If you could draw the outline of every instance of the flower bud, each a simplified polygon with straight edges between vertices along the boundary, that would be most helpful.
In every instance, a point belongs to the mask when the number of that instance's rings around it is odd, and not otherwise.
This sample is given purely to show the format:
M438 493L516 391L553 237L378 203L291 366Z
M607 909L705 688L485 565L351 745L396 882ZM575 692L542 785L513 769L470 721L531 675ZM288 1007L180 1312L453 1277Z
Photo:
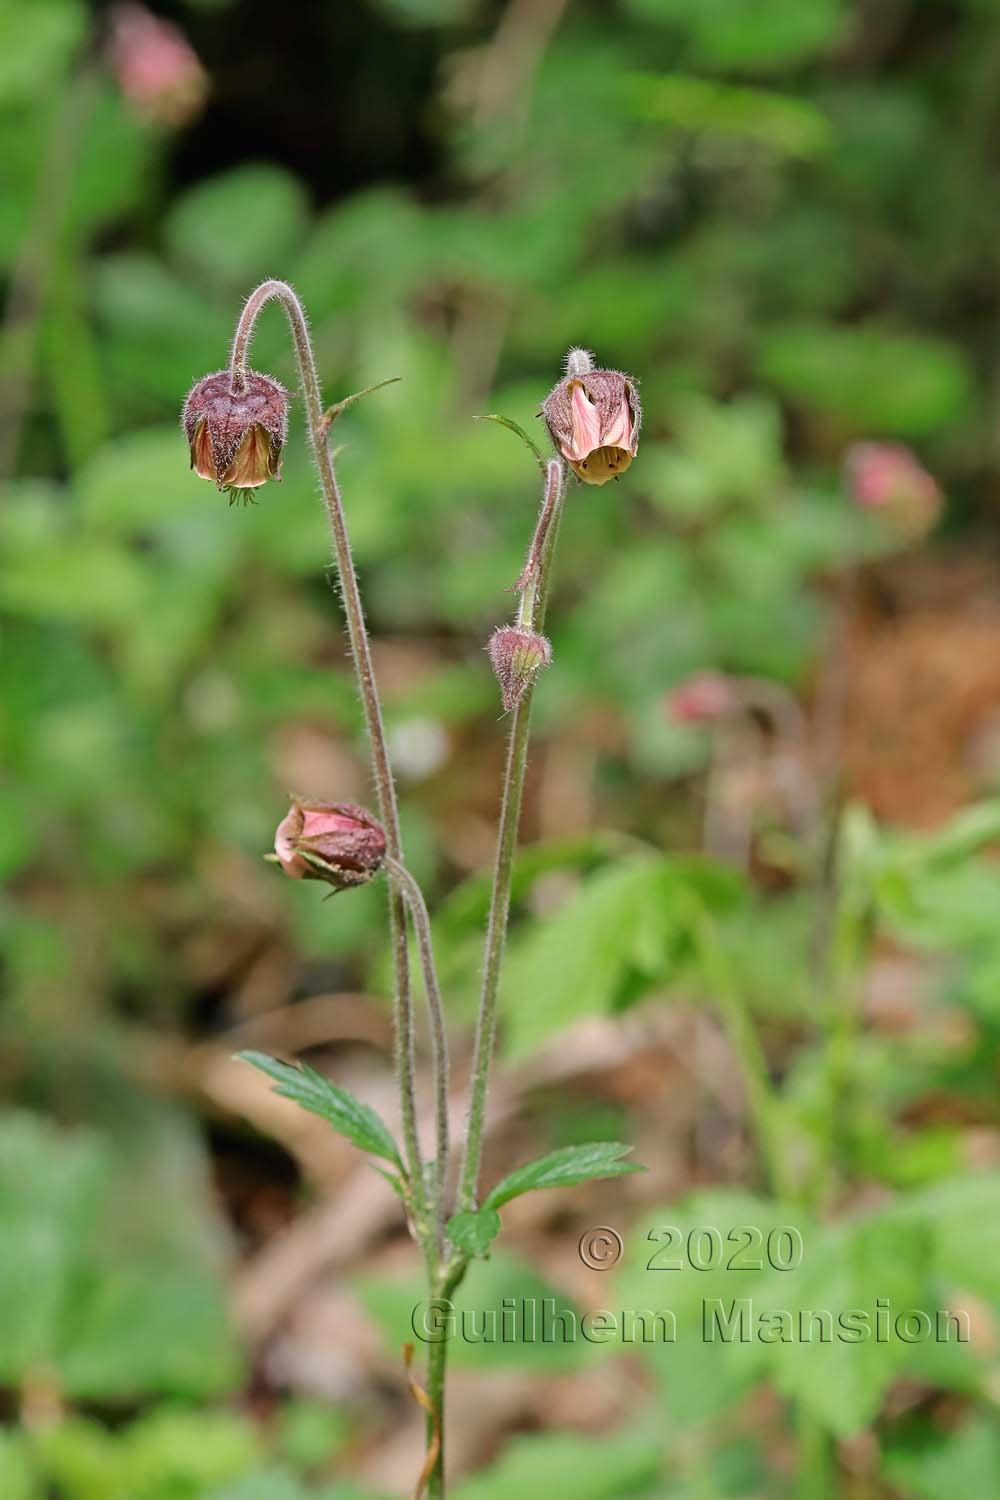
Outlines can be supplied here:
M497 628L490 640L488 650L494 671L500 686L504 711L510 711L515 707L540 670L551 664L552 655L550 643L544 636L513 626Z
M615 371L587 368L589 357L573 359L581 351L572 351L566 376L556 385L543 404L542 413L554 443L580 480L592 484L602 484L617 477L629 467L637 450L641 416L641 409L635 385L630 377Z
M665 705L669 718L679 724L699 726L715 723L728 715L737 705L737 696L731 680L719 672L707 670L695 674L679 684L667 695Z
M234 392L231 372L221 371L204 377L192 387L184 405L182 421L190 448L191 466L200 477L214 481L220 490L235 492L256 488L272 478L280 480L280 458L287 431L288 393L275 379L248 371L240 390Z
M861 507L882 512L895 530L906 540L916 540L927 533L939 517L943 504L943 497L936 482L909 448L899 444L875 442L860 442L849 447L844 460L845 483L853 499Z
M380 870L386 851L386 834L379 822L364 808L352 803L293 798L290 809L277 828L275 839L275 857L290 878L323 880L337 891L368 883Z

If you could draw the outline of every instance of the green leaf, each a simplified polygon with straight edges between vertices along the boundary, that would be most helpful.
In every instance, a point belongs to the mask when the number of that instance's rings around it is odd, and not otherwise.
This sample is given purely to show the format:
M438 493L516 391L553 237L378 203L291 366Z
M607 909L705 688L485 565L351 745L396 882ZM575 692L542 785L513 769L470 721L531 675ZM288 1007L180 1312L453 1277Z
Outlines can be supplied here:
M118 437L98 450L78 473L76 486L83 519L93 534L163 530L176 524L178 517L213 509L219 500L217 493L191 473L184 435L174 426L141 429Z
M493 422L506 428L518 436L533 455L544 474L546 467L546 461L540 449L520 424L505 416L497 414L484 414L475 416L475 421L488 421Z
M35 1470L25 1439L20 1433L0 1430L0 1491L6 1500L41 1500L42 1490L41 1481Z
M913 1449L890 1447L885 1458L886 1475L901 1491L917 1500L940 1500L941 1495L960 1494L971 1496L996 1494L1000 1488L1000 1426L992 1412L964 1419L957 1429L942 1435L932 1429L920 1434L920 1444Z
M828 149L833 139L828 120L816 107L804 99L765 90L740 87L674 73L661 75L637 74L628 79L633 110L641 120L720 138L746 141L792 157L811 157Z
M373 1109L305 1064L291 1065L255 1051L243 1051L235 1055L238 1060L245 1061L268 1075L277 1085L274 1092L297 1103L304 1109L328 1121L337 1131L362 1149L389 1161L402 1171L403 1166L396 1144L389 1130Z
M166 223L167 240L177 259L217 282L239 285L269 273L271 268L284 262L300 243L307 224L308 212L305 190L296 178L277 166L248 164L214 177L202 180L175 201Z
M616 1142L593 1142L559 1149L518 1168L501 1181L488 1195L482 1206L487 1209L497 1209L521 1194L536 1189L573 1185L585 1181L627 1175L645 1170L642 1166L625 1162L622 1158L632 1150L631 1146Z
M751 1292L749 1339L730 1344L730 1355L759 1375L766 1374L783 1393L798 1400L825 1428L842 1437L858 1431L874 1420L888 1387L912 1362L919 1347L906 1343L895 1331L895 1315L911 1308L930 1308L928 1274L931 1250L930 1236L923 1225L913 1224L905 1234L888 1214L811 1233L801 1266L790 1273L771 1271ZM864 1324L859 1334L844 1328L843 1318L860 1312ZM888 1336L878 1335L879 1305L887 1310ZM824 1318L832 1320L832 1334L803 1330L803 1318L810 1330L818 1329ZM735 1289L724 1301L729 1308L740 1293Z
M669 970L672 953L681 936L679 901L686 882L669 860L643 852L608 865L582 881L558 909L514 938L503 984L506 1050L509 1056L526 1054L548 1036L585 1015L611 1011L639 975L658 980Z
M79 540L71 547L40 548L5 557L0 568L0 599L7 611L30 618L41 618L99 628L126 627L129 620L140 614L148 585L147 567L131 552L110 541L91 537Z
M87 15L85 7L76 0L3 0L0 4L0 104L5 108L17 107L44 97L47 92L58 90L61 77L70 65L73 52L86 33Z
M763 336L758 362L758 374L791 402L845 419L864 431L906 436L921 435L955 423L969 410L973 388L966 357L958 347L940 338L892 332L878 326L836 327L809 324L781 327Z
M768 1273L767 1245L772 1229L792 1223L811 1246L810 1228L799 1215L778 1203L743 1192L714 1189L647 1210L629 1229L624 1269L613 1274L614 1292L607 1305L640 1314L667 1311L676 1321L676 1343L657 1337L642 1340L642 1356L655 1378L661 1406L683 1427L700 1427L736 1407L744 1391L751 1385L754 1373L732 1358L732 1347L705 1337L705 1308L718 1298L753 1296ZM745 1228L760 1230L762 1242L748 1242ZM637 1345L623 1341L621 1347L634 1351Z
M758 0L689 0L628 0L628 7L639 20L667 25L684 34L693 61L708 67L748 69L785 67L816 54L831 45L841 32L844 20L842 0L768 0L764 5Z
M984 1172L978 1174L954 1177L903 1199L885 1215L900 1238L908 1238L921 1229L930 1236L934 1269L944 1285L951 1290L968 1291L993 1301L1000 1297L1000 1172Z
M456 1488L456 1500L507 1500L514 1495L520 1500L548 1500L554 1491L582 1500L622 1500L625 1496L649 1494L648 1487L661 1470L663 1448L655 1435L634 1431L592 1439L574 1433L514 1438L489 1470L466 1479Z
M491 1246L501 1229L501 1218L494 1208L484 1207L477 1211L466 1211L456 1214L448 1221L447 1228L448 1236L454 1245L471 1257L482 1258L488 1255Z
M31 1114L8 1114L0 1126L0 1217L4 1225L4 1253L0 1260L0 1321L5 1331L0 1356L0 1380L14 1387L34 1368L52 1368L71 1399L129 1399L159 1391L203 1397L229 1391L242 1375L228 1323L222 1286L223 1246L202 1206L201 1147L173 1115L149 1114L144 1107L114 1141L94 1131L61 1132Z

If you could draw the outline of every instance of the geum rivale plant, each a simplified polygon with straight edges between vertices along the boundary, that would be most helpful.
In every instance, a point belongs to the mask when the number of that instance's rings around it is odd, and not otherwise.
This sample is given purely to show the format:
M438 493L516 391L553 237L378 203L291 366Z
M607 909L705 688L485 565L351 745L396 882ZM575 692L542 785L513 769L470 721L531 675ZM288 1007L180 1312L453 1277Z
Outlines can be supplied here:
M354 395L328 409L323 404L305 313L293 289L272 279L253 291L238 321L228 369L200 378L188 394L182 417L194 470L238 501L278 475L287 431L288 394L276 380L248 368L249 348L258 315L274 299L286 314L295 350L308 431L332 537L352 659L360 691L378 805L378 817L351 802L295 799L278 826L272 858L290 878L322 880L337 892L387 876L394 983L394 1059L400 1101L401 1143L371 1108L306 1065L294 1065L254 1052L239 1055L274 1079L277 1092L319 1116L373 1157L402 1202L410 1230L424 1258L430 1299L449 1299L473 1258L486 1255L500 1228L499 1210L512 1198L531 1190L639 1171L624 1159L631 1148L618 1142L595 1142L557 1150L516 1170L482 1197L479 1178L499 987L536 679L552 658L543 631L559 530L570 471L587 484L602 484L626 471L635 455L641 417L635 382L621 373L597 368L586 350L571 350L562 376L541 408L557 454L547 461L515 424L500 418L533 448L544 475L542 509L518 585L519 604L515 621L495 631L487 647L510 721L465 1136L455 1154L449 1135L449 1073L447 1032L426 903L404 860L397 804L372 656L328 432ZM427 1454L415 1493L444 1496L445 1341L430 1346L424 1389L413 1386L427 1412ZM435 1136L429 1159L418 1132L415 1071L415 1032L409 942L412 926L430 1020Z

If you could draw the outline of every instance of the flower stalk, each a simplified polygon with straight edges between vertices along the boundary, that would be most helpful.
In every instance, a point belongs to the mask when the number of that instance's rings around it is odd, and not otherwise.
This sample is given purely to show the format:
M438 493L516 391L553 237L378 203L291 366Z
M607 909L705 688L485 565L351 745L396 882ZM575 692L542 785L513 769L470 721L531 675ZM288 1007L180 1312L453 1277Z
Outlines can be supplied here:
M517 590L520 595L515 622L496 630L487 648L511 722L504 773L480 1004L476 1027L466 1134L455 1217L450 1219L449 1058L444 1008L433 954L431 925L423 893L404 862L397 804L371 650L328 433L339 414L366 391L324 408L306 316L294 290L284 281L267 280L250 295L237 324L228 369L201 378L188 394L182 417L194 470L238 500L279 475L287 424L288 394L275 380L249 368L249 352L257 318L269 301L278 301L285 313L294 345L309 435L333 542L350 649L362 701L380 817L352 802L295 798L277 830L272 860L292 879L322 880L335 893L368 883L382 870L388 876L390 929L395 978L394 1056L402 1119L402 1150L374 1111L313 1071L255 1054L244 1055L279 1084L278 1092L327 1119L346 1136L392 1167L379 1167L401 1197L423 1256L430 1299L447 1301L459 1285L473 1256L485 1254L500 1222L493 1201L476 1216L489 1078L496 1036L499 989L528 752L533 694L538 674L551 663L551 646L542 634L569 469L586 484L602 484L628 467L636 450L641 412L631 377L595 368L587 351L572 350L563 376L542 407L558 455L546 462L522 432L544 469L544 491L538 521ZM442 1500L445 1494L444 1421L447 1342L435 1339L428 1350L426 1389L411 1379L410 1390L427 1415L427 1447L414 1500ZM412 924L429 1015L435 1138L433 1161L426 1165L417 1128L413 1000L410 979L409 928ZM572 1181L636 1169L619 1165L626 1147L604 1142ZM532 1166L552 1170L547 1157Z
M281 280L267 280L249 296L237 325L230 356L230 390L237 397L246 391L250 378L247 361L253 333L259 313L270 300L278 300L286 316L294 345L311 444L332 537L352 659L359 686L373 768L380 818L385 830L388 857L399 867L403 860L399 816L371 650L341 496L327 434L329 430L305 312L293 288ZM400 1096L404 1147L416 1219L425 1234L427 1209L423 1162L417 1130L413 1012L404 899L397 880L391 878L389 903L390 931L395 977L395 1064Z
M491 1062L494 1050L500 975L509 915L511 886L527 761L535 678L529 678L513 709L502 787L498 836L486 940L482 988L474 1043L472 1075L466 1141L458 1197L460 1211L475 1208L482 1154L486 1102ZM520 597L516 629L541 636L550 591L552 568L566 484L566 465L560 458L547 463L542 511L547 523L537 562Z

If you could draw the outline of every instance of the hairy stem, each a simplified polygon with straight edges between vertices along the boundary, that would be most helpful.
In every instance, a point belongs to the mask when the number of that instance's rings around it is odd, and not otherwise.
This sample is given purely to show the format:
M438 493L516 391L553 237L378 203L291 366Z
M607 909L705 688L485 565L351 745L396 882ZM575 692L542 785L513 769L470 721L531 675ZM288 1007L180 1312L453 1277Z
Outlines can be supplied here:
M444 1248L443 1232L447 1201L449 1146L448 1100L449 1092L449 1061L444 1009L433 954L430 920L425 900L419 885L407 868L391 857L385 859L385 869L402 891L409 909L416 935L430 1018L431 1042L435 1095L436 1140L434 1206L438 1249L441 1254Z
M445 1438L444 1426L445 1406L447 1340L442 1338L431 1342L427 1366L427 1393L431 1406L427 1424L427 1441L429 1446L437 1439L438 1446L436 1459L429 1478L427 1492L428 1500L444 1500L445 1492L444 1452Z
M243 310L234 336L230 365L232 390L236 395L245 389L249 346L258 314L269 300L278 299L287 317L295 350L311 442L332 535L353 663L362 701L380 811L390 858L400 864L403 858L397 803L363 608L354 567L343 504L326 435L323 401L305 313L294 290L284 281L267 280L251 294ZM419 1218L426 1210L426 1188L416 1122L413 1014L404 899L397 882L390 881L390 929L395 971L395 1062L401 1102L403 1134L413 1199Z
M494 877L487 930L482 988L476 1031L467 1135L459 1189L459 1208L466 1211L475 1207L482 1151L488 1081L495 1040L498 991L509 914L511 886L526 767L534 684L529 683L513 712L503 781ZM547 464L544 510L552 510L538 564L521 598L517 625L540 633L544 622L565 487L566 470L562 460L553 459Z
M436 1460L430 1475L427 1490L428 1500L444 1500L446 1484L445 1477L445 1407L447 1340L442 1337L431 1342L428 1356L427 1375L427 1393L433 1410L428 1414L427 1433L428 1449L437 1435L438 1445ZM464 1277L466 1268L465 1262L444 1269L439 1276L428 1279L432 1300L450 1305L450 1300Z

